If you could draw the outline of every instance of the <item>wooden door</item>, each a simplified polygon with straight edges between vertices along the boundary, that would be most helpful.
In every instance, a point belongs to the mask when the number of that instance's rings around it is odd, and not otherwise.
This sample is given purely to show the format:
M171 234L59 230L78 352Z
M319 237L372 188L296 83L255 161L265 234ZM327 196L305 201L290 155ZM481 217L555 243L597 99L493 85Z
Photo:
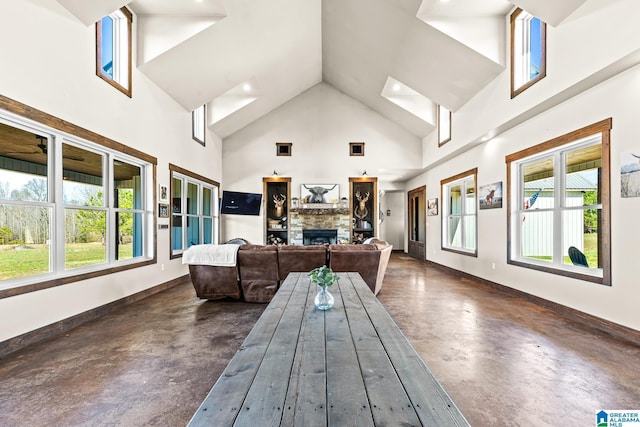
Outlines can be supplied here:
M420 260L425 260L426 240L426 186L424 186L408 191L408 212L409 216L408 227L408 253L410 256Z

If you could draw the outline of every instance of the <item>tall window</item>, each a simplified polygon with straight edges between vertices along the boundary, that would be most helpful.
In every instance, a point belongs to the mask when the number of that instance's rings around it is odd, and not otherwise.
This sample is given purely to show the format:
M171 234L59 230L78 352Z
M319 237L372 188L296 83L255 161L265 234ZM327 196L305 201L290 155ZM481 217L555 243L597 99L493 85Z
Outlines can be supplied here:
M183 251L193 245L202 244L216 244L219 240L219 183L189 172L170 163L171 179L172 208L171 223L171 257L180 257Z
M151 262L155 256L153 226L153 175L155 159L140 153L141 158L106 147L116 145L88 141L45 125L8 116L0 109L0 266L0 297L3 289L13 289L13 294L54 286L61 283L98 275ZM74 125L66 124L67 130ZM14 290L22 286L25 290Z
M511 14L511 97L514 97L546 76L546 24L539 19L519 8Z
M201 106L192 112L192 138L201 144L205 146L206 123L206 105Z
M438 140L439 147L440 146L451 140L451 111L441 105L438 105L437 114Z
M470 255L477 256L477 219L476 215L477 197L476 179L477 175L477 169L476 168L441 181L441 193L443 211L442 238L442 248Z
M131 89L132 45L132 13L124 7L104 17L96 23L96 74L103 79L131 98L132 93Z
M509 263L610 285L609 172L609 131L612 125L609 119L511 155L506 157L509 173Z

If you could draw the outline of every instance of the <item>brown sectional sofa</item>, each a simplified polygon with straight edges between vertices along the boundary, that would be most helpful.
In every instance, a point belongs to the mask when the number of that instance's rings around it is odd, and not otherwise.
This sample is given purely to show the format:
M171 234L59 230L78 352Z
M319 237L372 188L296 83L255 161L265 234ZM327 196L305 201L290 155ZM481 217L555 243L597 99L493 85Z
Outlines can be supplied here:
M391 245L381 240L374 239L370 244L352 245L305 246L285 245L280 246L243 244L238 248L236 267L224 267L204 265L189 265L191 279L198 297L203 299L242 298L249 302L269 302L277 291L279 285L290 272L306 272L323 265L328 265L336 272L358 271L375 295L380 291L392 249Z
M379 240L375 240L368 244L346 245L329 245L329 266L335 272L340 272L357 271L369 286L376 296L382 288L382 283L390 257L392 246L386 242Z

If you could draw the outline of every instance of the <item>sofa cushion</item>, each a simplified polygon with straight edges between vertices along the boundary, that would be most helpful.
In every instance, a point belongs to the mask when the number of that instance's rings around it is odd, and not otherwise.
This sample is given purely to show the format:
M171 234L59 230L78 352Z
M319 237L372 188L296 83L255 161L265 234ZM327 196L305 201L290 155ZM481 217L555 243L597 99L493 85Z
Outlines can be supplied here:
M325 245L310 246L288 245L283 245L278 247L278 260L279 278L282 283L290 272L308 272L327 263L327 249Z

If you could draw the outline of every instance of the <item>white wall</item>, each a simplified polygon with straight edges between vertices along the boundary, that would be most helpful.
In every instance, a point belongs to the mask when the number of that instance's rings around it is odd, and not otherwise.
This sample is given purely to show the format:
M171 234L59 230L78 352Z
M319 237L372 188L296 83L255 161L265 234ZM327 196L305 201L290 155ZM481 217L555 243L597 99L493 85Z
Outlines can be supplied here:
M506 264L507 220L507 208L478 211L478 258L466 256L440 250L442 211L438 217L428 217L427 238L427 259L540 297L640 331L640 317L637 304L640 296L637 279L640 274L640 265L637 261L637 234L634 230L634 217L640 206L640 198L620 198L620 152L640 150L639 133L637 124L640 107L640 65L637 65L533 117L490 140L466 151L464 145L470 140L454 139L446 145L448 151L462 153L451 160L439 153L434 141L427 137L423 142L433 166L420 176L410 181L407 188L427 185L427 198L440 197L440 180L478 166L478 184L483 185L501 181L506 185L505 156L518 151L610 117L614 120L611 135L612 287L605 286ZM454 116L453 127L471 138L469 129L475 128L478 135L482 134L487 125L509 119L511 105L505 92L498 103L496 94L486 90L464 106L461 111L484 105L484 112L480 118L467 113ZM573 39L574 45L551 34L548 43L557 43L563 46L568 56L575 57L577 49L593 58L597 68L602 66L602 56L615 61L614 51L619 51L617 31L610 36L611 48L587 51L580 44L582 39ZM567 24L575 27L579 37L586 36L579 20L585 19L599 24L591 29L601 37L606 37L598 28L621 26L622 33L627 33L629 20L617 18L614 23L609 15L612 5L603 7L602 13L569 20ZM591 64L576 59L575 66L559 58L552 44L547 78L557 82L555 74L566 76L566 85L573 70L579 76L594 70L583 70ZM535 85L527 91L529 100L538 98L542 103L552 82L542 86ZM616 8L622 4L627 6L626 16L632 11L640 12L640 5L628 1L615 2ZM633 42L636 46L629 46L629 39L624 42L627 51L640 47L640 38L636 35ZM561 24L555 35L563 33L565 37L573 37ZM506 79L502 76L497 79L504 84L502 91L508 90ZM592 46L602 46L603 42L599 41ZM537 105L531 104L528 108L535 109ZM560 65L567 67L556 71Z
M378 190L393 189L397 184L385 180L384 171L405 168L419 168L421 163L421 140L362 104L338 91L328 84L320 83L223 141L223 175L224 189L262 193L262 178L271 175L275 168L280 176L292 177L291 197L300 197L300 185L305 184L340 184L340 196L349 197L349 177L359 176L366 168L368 176L379 177ZM259 217L223 215L222 240L242 236L253 243L263 243L263 214ZM291 157L276 157L275 142L289 142L293 144ZM349 156L349 142L365 142L365 156Z
M93 26L86 27L56 2L7 1L0 3L0 56L0 94L154 156L158 158L157 183L169 186L169 162L215 180L221 180L221 140L212 134L207 134L207 146L203 147L191 139L191 115L137 71L133 71L133 98L128 98L95 75L95 30ZM0 341L13 337L160 284L188 273L180 259L169 260L169 230L158 230L157 264L84 281L8 298L0 299Z

